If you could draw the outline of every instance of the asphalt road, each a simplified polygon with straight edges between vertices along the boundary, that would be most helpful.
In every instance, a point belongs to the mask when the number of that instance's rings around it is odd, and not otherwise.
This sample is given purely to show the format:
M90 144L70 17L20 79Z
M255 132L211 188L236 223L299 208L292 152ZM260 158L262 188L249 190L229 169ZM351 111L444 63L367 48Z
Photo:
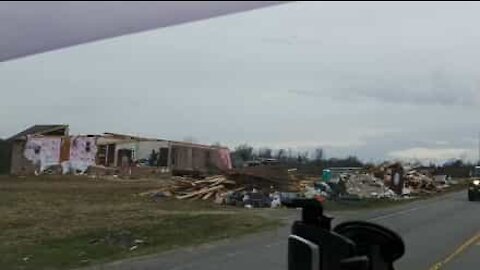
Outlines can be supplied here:
M466 191L462 191L427 200L417 201L404 205L386 209L366 211L331 213L336 216L336 223L348 220L366 220L382 224L398 232L404 239L407 250L405 256L396 263L395 268L400 270L431 269L480 269L480 202L469 202L466 198ZM179 250L141 259L117 262L94 268L105 269L125 270L129 269L194 270L205 270L224 269L235 270L256 269L263 270L286 269L286 241L290 228L286 226L273 231L267 232L238 239L225 241L194 248ZM294 219L297 213L293 212L285 217L287 223Z

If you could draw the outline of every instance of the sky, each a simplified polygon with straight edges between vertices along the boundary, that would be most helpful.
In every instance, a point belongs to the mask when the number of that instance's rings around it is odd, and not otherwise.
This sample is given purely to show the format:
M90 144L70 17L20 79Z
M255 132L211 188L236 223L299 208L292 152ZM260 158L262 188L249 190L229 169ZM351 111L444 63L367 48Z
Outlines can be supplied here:
M220 143L233 147L244 142L257 147L286 148L305 150L322 147L327 157L355 155L366 161L377 162L386 159L441 161L457 158L477 161L480 126L480 16L480 3L454 2L429 3L425 2L378 3L294 2L283 5L95 42L6 62L0 63L0 82L3 95L0 101L0 137L7 137L33 124L69 123L72 134L115 132L178 140L189 138L201 143Z

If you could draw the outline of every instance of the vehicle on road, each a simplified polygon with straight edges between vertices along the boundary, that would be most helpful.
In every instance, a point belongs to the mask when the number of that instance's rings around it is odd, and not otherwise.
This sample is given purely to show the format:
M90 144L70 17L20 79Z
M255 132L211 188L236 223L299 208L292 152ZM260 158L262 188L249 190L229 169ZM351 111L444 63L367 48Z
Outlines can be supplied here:
M469 184L468 189L468 199L469 201L473 201L480 200L480 166L475 166L472 179Z

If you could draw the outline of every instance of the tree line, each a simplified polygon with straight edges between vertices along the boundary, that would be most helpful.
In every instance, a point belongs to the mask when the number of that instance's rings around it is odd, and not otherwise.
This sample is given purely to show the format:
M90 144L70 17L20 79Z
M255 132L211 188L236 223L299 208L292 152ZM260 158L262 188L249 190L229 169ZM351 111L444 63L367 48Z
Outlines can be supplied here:
M326 158L323 148L318 147L309 151L294 151L291 149L280 149L274 150L267 147L262 147L256 148L247 144L244 144L236 146L231 153L232 162L235 167L242 167L245 162L264 159L276 159L282 165L289 167L295 167L300 169L305 172L317 173L324 168L335 167L356 167L373 166L373 164L366 163L362 161L354 155L348 156L344 158ZM419 163L412 165L415 167L427 169L436 174L444 174L456 177L467 177L471 175L476 164L471 162L467 162L460 159L456 159L446 162L440 165L431 163L427 165L423 165Z
M282 164L289 165L314 165L324 167L358 167L366 165L355 156L349 156L345 158L326 158L323 148L318 147L310 151L295 151L291 149L280 149L274 150L271 148L265 147L255 148L247 144L242 144L235 147L231 154L232 160L235 167L241 167L245 162L264 159L275 159Z

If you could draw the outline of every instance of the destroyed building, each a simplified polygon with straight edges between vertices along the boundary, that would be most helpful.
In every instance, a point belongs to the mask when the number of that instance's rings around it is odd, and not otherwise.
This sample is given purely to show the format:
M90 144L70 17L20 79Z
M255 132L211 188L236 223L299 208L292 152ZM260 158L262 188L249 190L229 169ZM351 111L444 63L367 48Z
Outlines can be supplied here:
M99 135L85 135L73 136L69 134L69 127L65 125L35 125L9 138L11 160L10 173L16 175L26 175L44 172L45 170L54 168L64 173L77 172L83 173L88 170L99 172L112 172L116 174L128 174L145 172L181 174L206 173L213 171L223 171L231 169L230 153L228 148L222 147L166 140L111 133L106 133Z
M230 152L228 148L224 147L214 146L185 142L147 138L111 133L106 133L97 139L97 164L109 167L131 167L132 162L138 167L158 167L163 172L181 173L196 172L206 173L210 170L227 170L231 169Z
M40 163L41 161L45 165L52 161L48 159L53 159L53 162L58 163L60 162L58 152L58 157L51 157L47 148L58 148L59 149L62 137L68 136L69 131L67 125L35 125L23 131L8 138L7 141L10 145L10 174L33 174L36 169L35 163ZM42 145L41 144L37 147L32 147L29 151L28 149L31 145L33 138L41 138L45 138L42 140L44 145L43 150L42 160L29 160L27 156L31 151L40 158ZM29 145L29 138L31 138Z

